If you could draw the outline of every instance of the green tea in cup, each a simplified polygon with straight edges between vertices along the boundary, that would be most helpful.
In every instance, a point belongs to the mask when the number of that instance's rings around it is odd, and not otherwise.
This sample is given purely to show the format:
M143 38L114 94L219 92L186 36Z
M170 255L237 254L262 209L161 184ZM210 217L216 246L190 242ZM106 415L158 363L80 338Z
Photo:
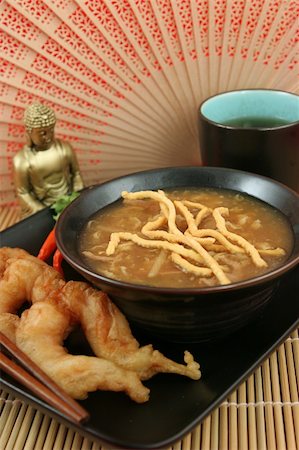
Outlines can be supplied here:
M203 164L209 166L217 166L228 167L260 174L273 178L285 184L299 192L299 96L289 92L267 89L249 89L224 92L207 99L200 105L198 120L200 150Z
M289 121L280 117L270 116L261 117L257 116L244 116L246 117L241 117L227 120L223 122L223 124L231 127L246 128L270 128L282 126L289 124Z

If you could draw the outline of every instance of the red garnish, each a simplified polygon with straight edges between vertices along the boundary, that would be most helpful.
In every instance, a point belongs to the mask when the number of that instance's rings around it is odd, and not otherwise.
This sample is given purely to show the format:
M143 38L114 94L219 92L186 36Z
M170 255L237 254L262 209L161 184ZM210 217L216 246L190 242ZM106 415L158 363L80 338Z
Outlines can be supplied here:
M46 238L38 254L38 258L44 261L47 260L54 252L53 259L53 267L63 276L64 274L62 269L61 264L63 260L63 256L57 248L55 236L55 226L50 232ZM66 206L68 206L73 200L79 196L79 192L73 192L69 195L64 195L57 199L57 201L50 207L54 210L55 214L53 216L54 220L57 220L59 216Z
M56 250L53 256L53 268L59 272L63 277L64 275L64 271L63 273L62 265L63 257L59 249L56 249Z
M53 228L48 235L39 251L38 258L44 261L48 259L56 249L57 248L56 244L55 233L55 228Z

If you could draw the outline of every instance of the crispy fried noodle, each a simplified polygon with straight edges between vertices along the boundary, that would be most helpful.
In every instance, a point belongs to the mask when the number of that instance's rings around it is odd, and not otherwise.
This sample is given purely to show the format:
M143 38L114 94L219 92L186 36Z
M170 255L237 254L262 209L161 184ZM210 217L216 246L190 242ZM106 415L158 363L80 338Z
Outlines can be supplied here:
M176 266L199 277L208 277L215 276L219 284L224 285L231 283L231 281L225 272L225 267L221 266L217 256L221 252L226 252L232 254L245 254L249 256L256 267L267 267L267 262L260 256L266 254L274 256L284 255L285 251L281 248L269 249L258 249L242 236L228 230L225 218L229 215L229 209L224 207L217 207L213 209L198 202L170 200L162 190L154 191L122 192L122 197L127 200L139 200L150 199L158 202L160 206L160 215L152 221L147 222L141 229L141 235L129 231L111 232L110 240L106 249L106 256L112 256L122 241L128 241L145 248L155 248L170 252L171 259ZM209 215L213 217L215 224L215 229L207 228L200 228L201 221ZM178 214L184 217L188 228L183 232L177 227L177 220ZM197 210L196 216L188 209ZM161 229L166 224L169 230Z

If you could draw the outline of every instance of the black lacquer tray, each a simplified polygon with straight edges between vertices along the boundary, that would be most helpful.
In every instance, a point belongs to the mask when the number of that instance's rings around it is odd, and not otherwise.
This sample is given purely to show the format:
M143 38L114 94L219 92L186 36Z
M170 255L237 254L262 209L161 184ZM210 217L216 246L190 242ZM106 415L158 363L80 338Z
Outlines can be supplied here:
M208 343L184 345L166 343L141 334L133 329L133 333L141 344L151 343L167 356L182 363L184 349L190 350L201 365L202 377L198 382L172 374L159 374L145 383L151 390L150 400L144 404L136 404L124 394L109 392L93 392L82 404L91 414L91 421L81 426L76 426L2 372L1 377L2 388L10 392L91 439L114 448L135 449L139 450L165 448L181 439L208 415L260 365L289 335L299 324L299 302L298 298L299 286L299 266L283 277L271 301L258 318L245 327L225 338ZM45 209L0 233L0 246L21 247L36 255L39 247L54 224L49 208ZM77 353L87 351L84 340L77 336L70 340L70 350ZM64 262L65 274L68 279L80 279L80 276Z

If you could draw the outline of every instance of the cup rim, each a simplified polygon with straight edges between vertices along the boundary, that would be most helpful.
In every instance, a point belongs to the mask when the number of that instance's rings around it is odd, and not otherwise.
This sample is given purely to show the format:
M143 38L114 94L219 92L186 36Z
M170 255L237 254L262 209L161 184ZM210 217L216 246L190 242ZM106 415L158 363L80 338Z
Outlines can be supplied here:
M217 121L211 119L206 116L202 111L203 106L209 101L218 97L222 97L231 94L245 92L261 92L277 93L286 95L291 97L295 97L299 99L299 95L295 93L287 91L277 89L267 88L243 88L239 89L235 89L227 91L220 92L208 97L201 102L199 106L198 111L199 117L208 123L215 125L220 128L232 130L236 130L249 131L247 130L256 131L261 131L278 130L292 127L299 124L299 119L295 121L284 124L271 127L267 126L247 127L243 127L224 124Z

